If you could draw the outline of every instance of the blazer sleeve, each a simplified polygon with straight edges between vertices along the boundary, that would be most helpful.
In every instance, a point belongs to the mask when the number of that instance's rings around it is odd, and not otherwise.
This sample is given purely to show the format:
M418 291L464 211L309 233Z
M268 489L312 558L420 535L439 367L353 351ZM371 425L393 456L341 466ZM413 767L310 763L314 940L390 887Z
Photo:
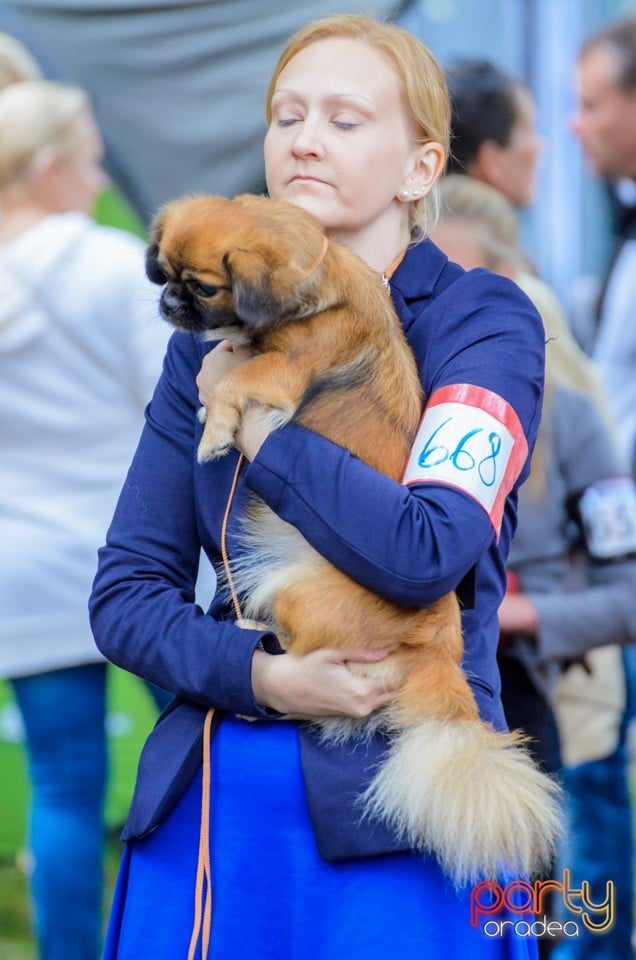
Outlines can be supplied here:
M574 592L528 593L539 614L538 655L541 661L577 659L590 649L601 645L636 642L636 616L634 612L634 598L636 594L636 559L632 556L620 556L599 562L586 551L584 557L584 585ZM557 451L572 499L577 500L597 482L616 477L624 477L626 483L630 483L627 467L622 461L605 419L590 396L570 391L563 391L554 398L558 404Z
M240 630L232 622L216 621L195 603L194 590L201 547L197 528L193 482L196 399L194 380L201 358L190 335L174 334L170 342L161 377L146 413L146 425L123 488L105 545L99 552L99 564L89 605L92 627L98 648L110 661L188 700L250 716L271 716L255 703L251 688L251 661L254 650L260 643L271 653L280 649L274 635L256 630Z
M362 585L403 606L427 606L457 586L495 539L496 533L485 510L468 494L441 483L424 483L406 487L383 476L333 443L291 422L269 435L246 472L246 483L281 517L297 527L321 555ZM530 451L534 443L540 412L543 380L544 336L540 320L532 304L515 285L483 270L466 274L415 321L408 333L427 396L440 386L469 383L494 392L513 407L521 423Z

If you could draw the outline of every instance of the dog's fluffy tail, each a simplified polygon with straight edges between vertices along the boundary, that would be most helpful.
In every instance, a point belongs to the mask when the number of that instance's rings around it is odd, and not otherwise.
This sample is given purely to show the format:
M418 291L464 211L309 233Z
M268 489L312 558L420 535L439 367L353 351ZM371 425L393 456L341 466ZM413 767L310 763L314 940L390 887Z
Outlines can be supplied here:
M457 887L485 878L495 878L502 875L530 876L549 866L557 837L561 831L560 790L554 780L539 770L523 745L522 735L498 733L485 724L472 722L446 723L433 718L397 733L388 756L362 798L366 814L385 820L416 849L434 854Z

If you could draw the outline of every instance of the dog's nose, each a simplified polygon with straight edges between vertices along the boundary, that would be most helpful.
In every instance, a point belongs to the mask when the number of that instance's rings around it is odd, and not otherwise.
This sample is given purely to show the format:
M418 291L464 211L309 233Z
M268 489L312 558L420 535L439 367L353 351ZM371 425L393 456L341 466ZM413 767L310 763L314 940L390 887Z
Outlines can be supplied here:
M173 283L168 283L162 292L160 300L162 307L171 312L177 309L182 303L182 298L178 286Z

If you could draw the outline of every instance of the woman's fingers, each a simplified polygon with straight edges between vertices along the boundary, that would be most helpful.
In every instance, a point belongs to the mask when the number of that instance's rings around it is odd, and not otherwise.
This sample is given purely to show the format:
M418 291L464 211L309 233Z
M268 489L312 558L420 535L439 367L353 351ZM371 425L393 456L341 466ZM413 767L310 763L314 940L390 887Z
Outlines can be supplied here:
M214 389L225 374L238 365L244 363L252 357L251 351L244 347L234 347L229 340L223 340L204 356L200 370L196 378L196 382L199 393L199 401L205 407L209 406Z
M356 661L348 654L332 650L318 650L301 657L291 653L281 656L271 656L261 651L255 651L252 663L252 681L255 697L258 703L281 713L317 717L340 715L363 718L393 699L398 688L389 688L382 678L360 676L347 667L348 662L376 662L384 657L378 651L356 652Z

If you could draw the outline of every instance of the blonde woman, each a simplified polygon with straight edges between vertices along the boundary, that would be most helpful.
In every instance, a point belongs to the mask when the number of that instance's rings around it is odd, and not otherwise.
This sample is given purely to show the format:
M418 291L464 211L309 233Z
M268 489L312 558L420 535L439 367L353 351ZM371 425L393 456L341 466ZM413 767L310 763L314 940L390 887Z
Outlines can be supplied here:
M32 788L30 844L34 862L32 885L37 940L42 960L96 960L100 952L102 883L102 806L105 776L104 702L106 666L92 642L86 607L98 546L103 538L165 349L166 335L155 317L154 295L143 274L143 243L118 231L96 226L89 216L95 196L105 183L101 139L86 96L81 90L41 81L11 84L0 96L0 450L0 676L8 678L23 715Z
M453 890L433 857L414 851L382 821L362 818L357 798L388 747L382 734L358 743L327 747L308 724L285 715L366 717L394 695L375 680L354 675L341 655L326 649L301 658L282 654L275 635L262 629L238 629L222 595L206 614L192 602L200 546L218 562L223 514L239 451L200 468L194 457L200 431L195 412L222 371L241 357L192 335L176 334L100 563L90 606L97 645L114 661L178 694L144 748L106 952L108 960L138 957L206 956L209 924L197 922L202 889L195 889L199 827L210 834L212 910L210 956L286 960L378 960L385 957L520 958L534 956L534 943L507 928L501 939L489 939L470 919L470 889ZM450 589L457 589L464 603L465 669L483 717L503 727L496 659L497 607L504 592L504 563L514 523L516 489L525 476L540 409L543 372L543 336L538 316L513 284L493 275L467 276L423 236L434 219L436 185L448 153L449 105L442 71L423 44L397 27L354 16L315 21L292 38L275 70L267 96L266 174L270 195L310 210L327 229L386 279L430 398L444 387L459 434L445 437L453 449L484 415L488 401L520 427L511 441L519 461L506 472L503 456L487 479L500 493L494 508L478 476L455 468L456 457L437 471L425 456L409 488L389 480L325 439L292 423L272 432L262 409L251 410L236 441L248 461L236 489L239 506L249 487L302 532L318 551L360 583L405 606L426 606ZM201 746L204 717L212 704L222 716L212 745L211 815L201 815ZM228 544L236 546L238 509L229 517Z

